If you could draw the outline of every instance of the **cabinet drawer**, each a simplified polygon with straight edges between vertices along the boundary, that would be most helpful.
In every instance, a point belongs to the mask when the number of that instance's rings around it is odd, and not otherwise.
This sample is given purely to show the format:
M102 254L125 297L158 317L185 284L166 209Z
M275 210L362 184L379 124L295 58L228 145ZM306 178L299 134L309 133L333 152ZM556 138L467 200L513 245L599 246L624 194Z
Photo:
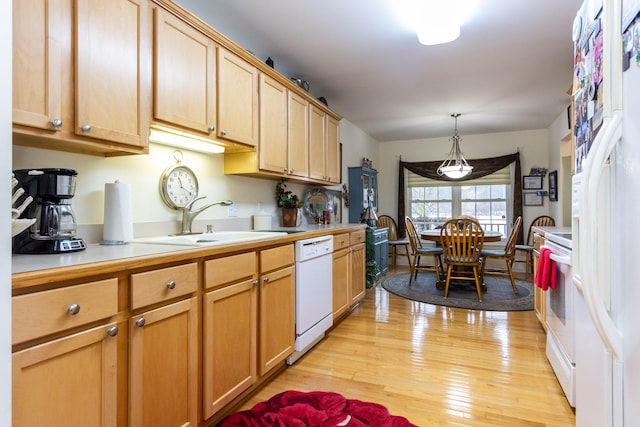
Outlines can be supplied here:
M117 279L113 278L59 289L12 297L12 343L15 344L110 317L117 313L117 300L118 284Z
M358 230L360 231L351 232L350 235L350 245L352 246L360 243L364 243L366 239L365 236L365 230Z
M384 230L375 230L372 232L373 244L375 245L383 243L388 240L387 239L387 230L383 229Z
M193 263L172 267L147 272L134 274L131 275L131 309L135 309L148 305L160 302L191 293L197 291L197 263Z
M250 252L241 254L214 259L205 262L204 270L205 274L204 281L204 288L206 289L252 277L255 274L257 274L257 256L256 252Z
M349 233L342 233L344 234L340 234L334 235L333 244L334 248L334 252L338 250L346 248L350 246L350 237Z
M261 251L260 252L260 271L263 272L274 270L286 266L294 264L294 246L291 244Z

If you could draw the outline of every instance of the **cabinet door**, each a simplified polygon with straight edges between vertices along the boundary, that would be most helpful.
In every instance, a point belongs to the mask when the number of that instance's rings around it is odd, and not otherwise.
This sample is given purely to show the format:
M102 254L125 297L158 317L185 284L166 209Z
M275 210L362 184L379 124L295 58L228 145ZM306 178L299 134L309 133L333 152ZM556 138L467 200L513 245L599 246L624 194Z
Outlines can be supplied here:
M209 292L204 296L203 336L203 417L207 420L255 382L257 377L257 300L258 284L257 279L251 279Z
M326 130L326 115L322 110L312 105L310 106L309 121L309 177L317 180L326 181L326 176L325 148Z
M130 426L197 426L198 420L197 408L198 392L198 299L194 297L137 315L130 319L129 330L130 347L129 368L130 381L129 400Z
M221 48L218 48L218 136L225 139L251 146L256 146L258 139L258 76L257 69L235 55Z
M259 82L260 86L260 132L259 155L260 169L284 174L288 174L287 153L287 91L285 87L271 78L261 73Z
M347 249L346 249L333 252L333 262L332 267L333 271L332 294L333 302L332 309L334 322L340 316L347 311L350 305L351 301L349 293L350 289L349 278L349 255L350 251Z
M216 90L215 47L213 41L199 31L160 8L156 8L154 20L154 119L184 127L208 135L215 131L216 123Z
M366 261L365 244L359 244L351 247L350 260L350 290L351 304L354 304L364 297L365 289L365 280L366 278L365 273Z
M309 177L309 101L289 90L288 95L288 153L288 173L293 176L304 177Z
M284 362L286 358L294 352L295 322L294 316L295 306L294 267L289 267L266 274L261 277L260 302L260 375L263 375L273 368Z
M149 90L151 51L148 12L149 8L146 0L76 0L74 6L76 15L75 102L76 113L75 134L125 144L146 147L148 127L150 95Z
M333 117L327 116L327 133L326 158L327 180L334 183L340 183L340 171L339 128L339 122L335 119Z
M20 351L12 354L12 425L16 427L47 426L117 426L117 420L117 332L116 323L104 325Z
M46 130L54 131L62 127L61 94L62 75L61 41L62 37L61 20L61 6L59 0L13 0L13 123Z

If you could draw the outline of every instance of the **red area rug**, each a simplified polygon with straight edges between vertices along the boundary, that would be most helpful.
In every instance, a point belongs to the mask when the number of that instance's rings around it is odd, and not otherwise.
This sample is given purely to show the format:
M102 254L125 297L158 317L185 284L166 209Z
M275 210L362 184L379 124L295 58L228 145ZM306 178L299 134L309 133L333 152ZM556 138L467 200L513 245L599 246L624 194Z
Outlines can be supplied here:
M264 402L258 403L250 410L241 411L231 415L218 424L219 427L260 427L264 426L293 427L333 427L346 426L350 427L365 426L388 427L417 427L403 417L390 415L389 411L383 406L379 404L348 399L337 393L317 391L313 392L287 391L276 395Z

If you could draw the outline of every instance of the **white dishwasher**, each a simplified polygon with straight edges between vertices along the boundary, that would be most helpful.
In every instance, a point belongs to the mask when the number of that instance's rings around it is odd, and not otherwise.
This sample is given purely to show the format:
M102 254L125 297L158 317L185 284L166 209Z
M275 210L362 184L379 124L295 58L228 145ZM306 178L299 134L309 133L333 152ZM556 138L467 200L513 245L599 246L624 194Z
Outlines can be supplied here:
M291 365L323 338L326 330L332 326L332 267L333 235L306 239L295 242L295 285L296 295L295 299L296 327L295 352L287 360L287 364Z

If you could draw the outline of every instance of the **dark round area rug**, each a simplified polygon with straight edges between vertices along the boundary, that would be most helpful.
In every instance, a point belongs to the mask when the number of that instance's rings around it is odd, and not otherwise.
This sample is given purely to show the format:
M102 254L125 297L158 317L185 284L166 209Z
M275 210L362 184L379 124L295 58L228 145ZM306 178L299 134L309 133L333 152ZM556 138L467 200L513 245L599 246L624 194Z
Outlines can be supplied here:
M263 402L256 404L252 409L238 412L231 415L218 424L218 427L270 427L274 426L291 427L336 427L341 426L354 427L365 426L388 427L417 427L404 417L391 415L385 407L379 404L348 399L337 393L317 391L310 392L292 391L285 391L274 396Z
M533 310L533 286L532 282L516 279L517 293L514 293L508 277L486 275L484 281L487 287L487 291L483 293L483 301L479 303L475 287L472 282L452 282L450 285L448 298L444 299L444 289L437 289L435 273L425 272L419 272L417 278L409 286L409 273L393 275L383 280L381 286L388 291L403 298L430 304L467 309L494 311L524 311Z

